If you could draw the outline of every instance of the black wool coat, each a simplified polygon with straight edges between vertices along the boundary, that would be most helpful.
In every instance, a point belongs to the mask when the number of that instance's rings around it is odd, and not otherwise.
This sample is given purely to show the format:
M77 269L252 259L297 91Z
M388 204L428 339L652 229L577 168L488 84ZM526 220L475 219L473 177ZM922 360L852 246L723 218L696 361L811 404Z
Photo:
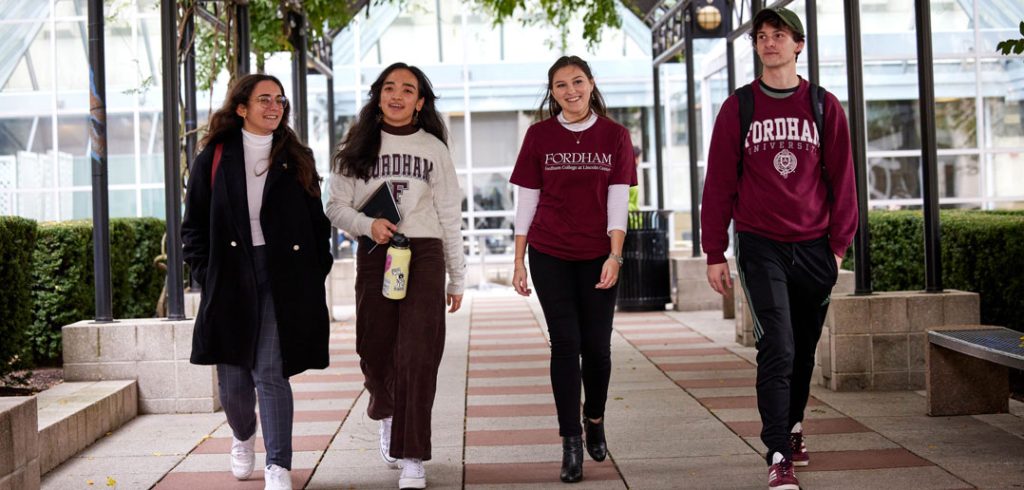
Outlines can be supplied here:
M191 268L193 276L202 288L201 301L194 328L191 363L207 365L224 363L250 368L254 366L260 317L248 207L242 136L240 131L224 138L221 160L211 189L211 168L216 144L210 143L196 158L190 175L182 231L184 258ZM325 279L333 263L329 248L330 224L324 213L321 200L308 194L298 181L295 166L278 157L272 164L267 174L260 217L261 228L266 242L271 288L281 344L284 376L288 377L310 369L322 369L328 366L329 321L325 290Z

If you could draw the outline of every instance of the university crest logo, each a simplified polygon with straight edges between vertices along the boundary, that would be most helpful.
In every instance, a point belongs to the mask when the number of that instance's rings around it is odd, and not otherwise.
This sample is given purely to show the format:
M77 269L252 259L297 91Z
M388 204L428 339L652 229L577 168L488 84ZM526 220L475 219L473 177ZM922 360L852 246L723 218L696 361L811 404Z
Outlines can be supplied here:
M786 149L782 149L774 158L774 167L784 178L788 178L788 175L794 172L797 166L797 158L793 153Z

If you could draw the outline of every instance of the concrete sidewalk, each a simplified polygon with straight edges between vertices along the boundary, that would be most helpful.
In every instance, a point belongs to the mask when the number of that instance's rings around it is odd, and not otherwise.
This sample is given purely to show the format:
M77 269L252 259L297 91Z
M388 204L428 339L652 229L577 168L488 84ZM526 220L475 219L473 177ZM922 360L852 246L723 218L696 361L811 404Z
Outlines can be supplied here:
M617 313L612 343L613 371L606 418L610 457L604 463L585 462L584 481L572 488L766 488L767 475L758 434L760 429L754 387L754 350L733 343L733 322L710 312ZM462 311L449 317L446 349L440 373L433 420L433 459L425 464L429 488L562 488L558 479L561 451L548 375L548 355L543 318L534 297L527 301L508 290L468 293ZM967 417L926 417L923 392L836 393L815 386L805 425L812 464L797 471L804 488L1024 488L1024 405L1011 401L1011 414ZM235 482L228 470L229 432L222 413L194 415L142 415L44 476L44 489L93 488L225 489L262 487L262 472L257 471L248 482ZM397 488L398 471L385 468L377 453L377 424L365 415L367 397L362 388L351 323L333 326L330 369L308 372L292 379L296 395L293 478L297 489Z

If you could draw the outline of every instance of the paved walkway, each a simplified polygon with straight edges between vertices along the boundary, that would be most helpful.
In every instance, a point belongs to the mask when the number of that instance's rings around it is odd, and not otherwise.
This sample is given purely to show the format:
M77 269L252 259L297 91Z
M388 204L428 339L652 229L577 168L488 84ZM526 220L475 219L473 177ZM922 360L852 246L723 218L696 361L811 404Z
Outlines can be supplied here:
M766 488L754 387L754 350L733 344L733 320L721 320L719 312L617 314L612 342L613 372L606 417L610 456L604 463L585 462L584 481L572 488ZM463 310L450 318L433 419L433 459L425 464L430 488L563 488L558 478L561 451L549 381L545 332L538 304L504 290L468 294ZM797 471L804 488L1024 488L1024 405L1011 401L1011 414L965 417L926 417L922 392L836 393L815 386L805 425L812 464ZM222 413L189 415L142 415L43 477L43 489L95 488L220 489L262 488L262 472L257 471L248 482L236 482L227 470L230 433ZM386 469L377 456L377 424L365 416L367 400L354 348L354 327L342 322L333 326L331 368L293 377L296 399L293 476L297 489L397 488L398 471ZM262 442L258 443L257 469L262 466Z

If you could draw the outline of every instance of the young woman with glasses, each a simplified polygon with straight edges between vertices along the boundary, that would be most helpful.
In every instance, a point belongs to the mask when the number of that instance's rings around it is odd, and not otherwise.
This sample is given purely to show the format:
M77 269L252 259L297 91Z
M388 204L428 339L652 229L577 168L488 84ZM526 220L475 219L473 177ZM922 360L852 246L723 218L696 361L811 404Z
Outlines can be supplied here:
M603 461L608 453L604 432L604 413L611 370L610 343L617 285L627 224L628 189L637 183L632 145L628 130L607 117L605 105L588 64L577 56L562 56L549 69L546 95L538 113L546 118L528 128L510 182L520 187L515 220L515 247L513 285L520 295L530 295L525 260L528 248L530 267L551 340L551 381L564 449L560 479L568 484L582 479L584 431L587 451L595 461ZM585 397L581 429L580 402L581 386Z
M247 75L234 82L221 108L211 115L202 148L190 171L182 231L185 258L203 294L194 327L191 363L217 366L220 398L232 432L231 467L234 476L243 481L254 472L257 423L255 407L258 397L262 437L266 448L265 489L291 489L293 400L289 377L305 370L326 368L329 363L328 345L329 325L324 283L333 262L329 249L330 227L320 200L320 180L311 151L287 125L289 106L279 79L265 75Z

